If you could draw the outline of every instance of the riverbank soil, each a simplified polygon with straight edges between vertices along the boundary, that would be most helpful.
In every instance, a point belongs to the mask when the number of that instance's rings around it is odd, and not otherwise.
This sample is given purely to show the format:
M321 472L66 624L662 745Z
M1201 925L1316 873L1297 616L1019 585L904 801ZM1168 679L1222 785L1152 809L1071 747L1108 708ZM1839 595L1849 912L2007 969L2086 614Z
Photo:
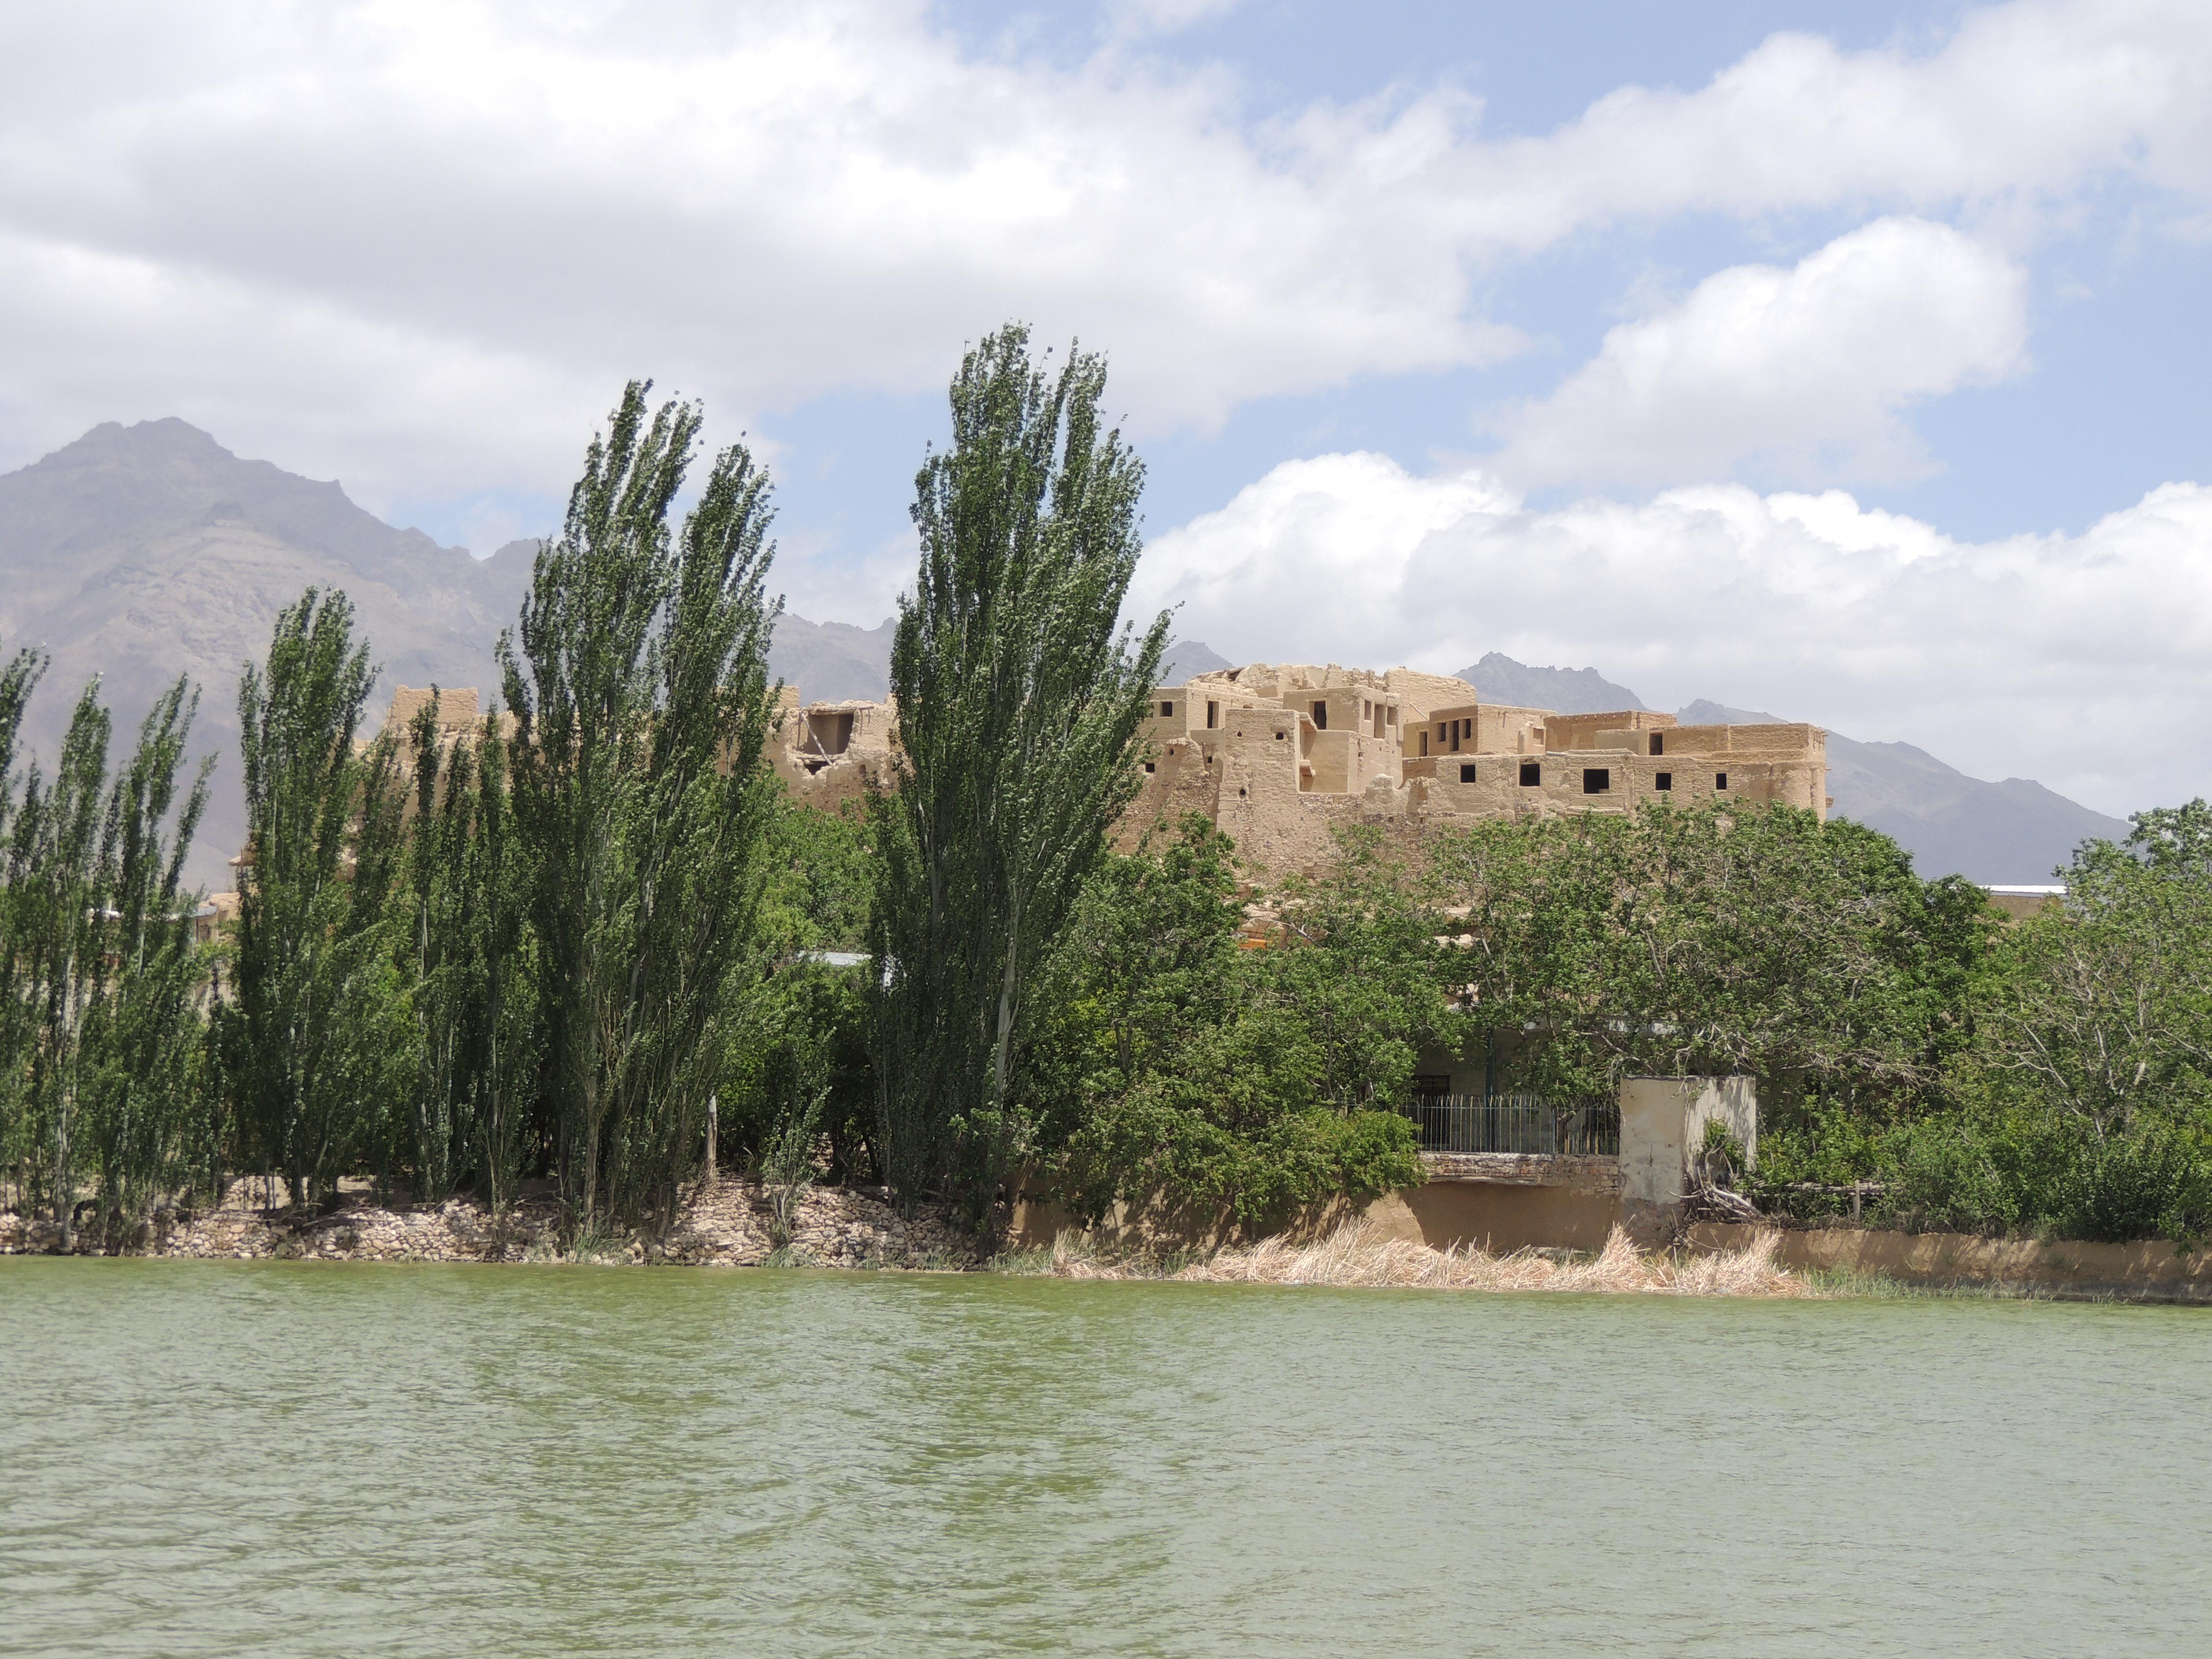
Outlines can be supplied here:
M499 1217L471 1199L455 1198L436 1206L380 1205L368 1182L343 1182L336 1206L310 1211L271 1206L270 1188L254 1177L233 1182L220 1206L199 1211L165 1207L125 1237L102 1237L88 1209L81 1218L76 1253L202 1258L514 1262L563 1260L558 1203L550 1192L532 1189ZM788 1248L777 1252L769 1235L769 1196L759 1182L726 1177L690 1189L674 1224L665 1234L615 1238L583 1252L601 1260L732 1266L781 1265L833 1267L971 1267L977 1261L974 1241L940 1212L925 1212L909 1221L892 1208L882 1189L819 1187L799 1199ZM0 1254L52 1254L59 1231L52 1219L0 1210Z

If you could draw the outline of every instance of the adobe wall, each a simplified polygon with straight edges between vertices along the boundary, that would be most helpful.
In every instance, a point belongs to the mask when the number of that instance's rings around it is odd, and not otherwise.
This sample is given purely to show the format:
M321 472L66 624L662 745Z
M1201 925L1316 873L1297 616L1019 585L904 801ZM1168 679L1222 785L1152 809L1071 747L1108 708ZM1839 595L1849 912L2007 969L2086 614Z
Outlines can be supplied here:
M1425 810L1430 816L1491 817L1519 815L1546 817L1593 811L1631 812L1643 801L1666 799L1684 807L1734 801L1760 805L1778 801L1825 813L1825 795L1818 804L1812 798L1812 767L1733 759L1717 766L1704 757L1650 757L1612 750L1574 753L1432 755L1427 763L1407 763L1409 775L1428 778ZM1533 768L1535 783L1523 782L1524 768Z
M1657 732L1668 735L1668 748L1673 749L1672 733L1677 729L1677 716L1648 710L1626 710L1589 714L1551 714L1546 721L1548 738L1554 749L1579 750L1607 746L1597 740L1602 733L1615 732L1640 734ZM1641 750L1648 745L1636 744Z
M1852 1270L1925 1285L2011 1286L2069 1295L2122 1297L2212 1304L2212 1250L2183 1251L2167 1240L2122 1243L1985 1238L1969 1235L1828 1229L1782 1233L1778 1257L1784 1266L1801 1270ZM1698 1223L1687 1229L1686 1242L1692 1249L1708 1251L1741 1249L1759 1235L1756 1224Z
M1277 1237L1298 1243L1324 1237L1347 1222L1364 1219L1384 1238L1425 1243L1434 1249L1486 1249L1498 1254L1525 1249L1601 1249L1620 1214L1617 1178L1597 1166L1611 1159L1532 1160L1563 1166L1539 1179L1462 1180L1446 1177L1385 1194L1361 1206L1337 1200L1301 1212L1279 1225L1255 1226L1239 1223L1226 1206L1164 1206L1146 1200L1115 1205L1096 1228L1079 1229L1071 1213L1050 1200L1025 1197L1017 1202L1007 1234L1012 1249L1047 1248L1063 1231L1079 1231L1109 1252L1211 1250Z
M1398 666L1387 672L1382 678L1386 689L1400 699L1402 722L1415 727L1431 717L1430 711L1449 706L1473 705L1480 702L1480 693L1472 684L1457 677L1431 674Z
M1156 691L1139 732L1140 792L1115 832L1115 846L1130 849L1155 825L1201 811L1237 842L1240 859L1256 878L1322 872L1334 859L1342 825L1384 823L1413 834L1423 823L1632 811L1643 802L1665 798L1686 805L1784 803L1826 816L1825 733L1809 726L1680 727L1672 716L1638 709L1577 715L1483 702L1465 680L1399 668L1382 674L1338 665L1256 664L1202 674ZM834 811L892 783L896 712L886 704L804 704L787 688L774 763L799 801Z
M1483 1249L1497 1255L1528 1249L1601 1249L1620 1214L1618 1194L1556 1186L1527 1186L1474 1182L1438 1181L1385 1194L1368 1206L1364 1214L1382 1237L1423 1243L1433 1249Z

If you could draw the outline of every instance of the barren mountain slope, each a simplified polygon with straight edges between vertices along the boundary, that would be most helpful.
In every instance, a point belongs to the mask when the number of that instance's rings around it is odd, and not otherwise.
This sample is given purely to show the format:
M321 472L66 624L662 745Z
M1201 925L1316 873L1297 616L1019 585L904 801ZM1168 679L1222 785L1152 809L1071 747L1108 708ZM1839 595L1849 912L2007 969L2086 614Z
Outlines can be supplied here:
M348 500L338 484L301 479L266 462L240 459L190 424L174 419L97 428L73 444L0 480L0 649L42 646L52 662L29 715L28 735L35 752L51 757L79 690L97 674L118 728L114 756L118 763L154 696L181 672L198 681L204 693L193 748L218 755L218 775L189 878L209 887L228 884L227 859L242 840L235 703L240 664L264 653L275 616L307 586L344 588L356 606L360 630L384 669L374 713L394 683L493 685L492 643L514 614L531 568L529 547L517 544L487 562L386 525Z

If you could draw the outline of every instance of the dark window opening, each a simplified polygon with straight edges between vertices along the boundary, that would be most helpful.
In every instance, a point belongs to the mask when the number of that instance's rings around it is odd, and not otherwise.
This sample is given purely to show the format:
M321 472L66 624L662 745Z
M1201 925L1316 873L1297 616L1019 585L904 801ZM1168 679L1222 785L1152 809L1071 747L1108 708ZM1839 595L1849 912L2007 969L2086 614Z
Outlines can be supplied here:
M1275 740L1285 740L1286 733L1283 731L1278 730L1273 734Z
M1171 700L1161 700L1159 707L1159 713L1163 717L1170 716L1174 714L1174 705Z
M1650 754L1654 757L1662 756L1664 752L1664 742L1662 734L1655 732L1650 736Z
M1218 705L1217 702L1209 701L1206 705L1206 725L1207 730L1214 729L1217 726Z
M1541 772L1540 763L1525 762L1520 765L1520 783L1522 787L1539 787L1541 782Z
M1425 757L1429 753L1429 737L1425 729L1419 734L1419 756Z
M1317 730L1326 730L1328 726L1328 707L1325 701L1316 700L1312 706L1312 719Z
M1462 722L1455 720L1451 723L1450 749L1454 752L1459 752L1462 746Z
M1156 771L1156 765L1152 763L1145 763L1144 770L1147 775L1153 775Z
M1670 792L1672 786L1671 772L1660 772L1655 775L1655 789L1662 792Z
M1474 763L1464 763L1460 767L1460 781L1463 783L1474 783L1477 780L1477 768Z
M1729 789L1728 773L1723 772L1716 775L1715 786L1716 792L1725 792Z
M1248 793L1247 788L1240 787L1237 793L1240 799L1243 799L1247 797Z
M1607 793L1609 789L1609 769L1601 768L1588 768L1583 770L1583 792L1587 794Z
M1417 1074L1413 1080L1413 1094L1417 1101L1441 1103L1449 1098L1452 1092L1450 1074Z

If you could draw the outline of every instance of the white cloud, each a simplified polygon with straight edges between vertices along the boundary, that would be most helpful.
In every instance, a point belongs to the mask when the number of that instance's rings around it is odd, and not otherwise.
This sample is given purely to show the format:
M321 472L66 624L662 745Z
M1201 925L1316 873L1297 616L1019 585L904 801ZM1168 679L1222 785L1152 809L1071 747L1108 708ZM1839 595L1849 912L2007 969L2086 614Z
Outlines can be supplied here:
M571 466L620 384L574 374L557 362L409 324L383 320L307 295L272 295L228 276L0 233L0 316L37 325L0 355L0 410L14 413L19 429L37 420L51 448L104 420L133 421L177 414L204 428L238 453L270 457L311 477L338 477L356 500L375 507L404 494L466 493L489 477L526 476L548 456ZM507 526L485 520L486 534Z
M726 4L580 0L555 9L489 0L83 0L0 9L0 225L19 270L0 327L0 454L25 459L105 416L255 406L298 437L261 450L301 470L398 477L425 453L479 493L559 489L585 428L625 374L650 370L732 422L840 390L909 392L942 384L957 342L1011 314L1113 348L1119 396L1140 432L1211 424L1245 400L1492 360L1516 343L1471 297L1484 269L1616 220L1830 210L1964 215L2016 247L2104 177L2179 194L2176 215L2212 201L2212 10L2197 0L2016 4L1972 14L1937 48L1845 52L1805 36L1777 36L1695 91L1620 90L1551 135L1485 138L1479 101L1451 88L1395 89L1255 124L1232 75L1108 48L1077 69L963 54L921 0ZM149 301L70 277L85 265L144 270ZM428 361L438 365L410 409L363 420ZM327 328L236 331L236 316L328 319ZM1145 0L1164 26L1205 9L1207 0ZM106 336L118 349L92 360L56 343Z
M1740 465L1790 482L1891 479L1925 471L1925 461L1899 416L1908 404L2017 373L2026 363L2027 274L2019 264L1950 228L1916 219L1882 219L1836 240L1791 268L1741 265L1708 277L1680 304L1610 331L1598 356L1547 398L1509 412L1497 424L1506 442L1490 465L1516 483L1594 482L1646 486L1687 477L1727 477Z
M1479 149L1468 157L1471 196L1504 245L1534 250L1593 223L1704 211L1746 216L1866 203L1927 212L1961 208L2024 232L2100 178L2121 174L2200 202L2212 189L2212 9L2191 0L2023 0L1971 11L1936 51L1917 54L1904 43L1854 53L1807 33L1778 33L1694 92L1620 88L1554 134Z
M1109 9L1115 30L1125 38L1158 37L1175 34L1218 20L1239 9L1244 0L1112 0Z
M1913 741L1978 776L2026 775L2114 813L2212 792L2199 729L2212 694L2212 488L2169 484L2079 534L1960 543L1912 520L1867 509L1844 493L1762 495L1734 484L1665 492L1641 506L1596 500L1553 513L1532 513L1480 475L1420 479L1371 454L1285 463L1215 512L1154 541L1141 567L1132 610L1181 602L1176 631L1233 657L1457 670L1492 648L1534 664L1595 666L1660 708L1701 697L1817 721L1860 738Z

